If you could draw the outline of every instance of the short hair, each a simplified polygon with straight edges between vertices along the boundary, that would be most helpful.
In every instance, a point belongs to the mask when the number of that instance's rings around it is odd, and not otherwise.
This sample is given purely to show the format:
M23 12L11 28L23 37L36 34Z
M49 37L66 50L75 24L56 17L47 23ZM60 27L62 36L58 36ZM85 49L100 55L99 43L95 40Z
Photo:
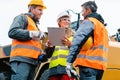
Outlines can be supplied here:
M31 12L31 9L34 9L38 6L36 5L30 5L32 6L28 6L28 12Z
M96 12L98 7L97 6L95 2L96 1L89 1L84 3L81 5L81 6L87 9L90 8L92 12Z

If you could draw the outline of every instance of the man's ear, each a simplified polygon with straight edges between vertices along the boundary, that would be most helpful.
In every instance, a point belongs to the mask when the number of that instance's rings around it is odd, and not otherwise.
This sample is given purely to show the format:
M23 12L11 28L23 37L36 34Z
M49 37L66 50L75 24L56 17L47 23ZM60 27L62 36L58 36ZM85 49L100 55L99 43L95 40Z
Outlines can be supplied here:
M31 12L34 12L34 8L31 8Z
M88 14L92 13L91 9L89 8L87 8L87 12Z

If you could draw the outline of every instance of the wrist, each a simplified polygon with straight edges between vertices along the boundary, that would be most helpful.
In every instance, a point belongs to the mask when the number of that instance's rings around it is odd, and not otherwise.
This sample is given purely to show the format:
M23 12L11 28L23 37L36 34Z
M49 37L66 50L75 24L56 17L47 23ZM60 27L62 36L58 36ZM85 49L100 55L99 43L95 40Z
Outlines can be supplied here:
M40 32L38 31L29 31L29 36L32 38L38 38L40 36Z
M68 66L65 66L69 69L73 68L72 67L72 63L68 63L67 61L66 65Z
M70 40L68 43L68 48L70 48L71 44Z

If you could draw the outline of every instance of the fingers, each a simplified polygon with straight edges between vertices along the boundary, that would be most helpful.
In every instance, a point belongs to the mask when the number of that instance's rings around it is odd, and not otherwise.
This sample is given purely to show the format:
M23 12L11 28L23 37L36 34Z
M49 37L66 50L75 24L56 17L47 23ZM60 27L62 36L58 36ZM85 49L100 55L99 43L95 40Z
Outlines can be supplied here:
M46 47L53 47L53 46L49 40L47 40L46 45Z
M70 40L66 37L64 37L64 39L62 41L63 44L69 47L71 45L71 41L68 41Z
M75 75L77 75L76 71L72 69L71 72Z
M69 69L66 69L66 71L69 77L72 77L71 73Z

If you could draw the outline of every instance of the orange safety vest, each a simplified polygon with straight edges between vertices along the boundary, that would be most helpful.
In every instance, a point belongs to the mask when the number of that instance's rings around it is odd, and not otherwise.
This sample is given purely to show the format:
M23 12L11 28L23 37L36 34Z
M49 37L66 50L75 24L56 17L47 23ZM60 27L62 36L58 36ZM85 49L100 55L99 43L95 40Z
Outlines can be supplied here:
M37 59L39 55L40 55L42 51L42 47L40 41L32 40L25 41L21 41L14 39L12 42L12 47L10 57L19 56L27 57ZM38 31L38 30L34 22L30 17L26 15L28 22L27 30L31 30Z
M103 70L105 70L107 66L107 61L108 53L107 55L108 49L108 35L107 31L102 23L97 20L98 19L92 18L88 18L90 21L94 23L94 42L92 48L91 48L86 51L80 51L80 53L78 54L76 59L74 63L74 66L78 66L79 65L93 68Z

